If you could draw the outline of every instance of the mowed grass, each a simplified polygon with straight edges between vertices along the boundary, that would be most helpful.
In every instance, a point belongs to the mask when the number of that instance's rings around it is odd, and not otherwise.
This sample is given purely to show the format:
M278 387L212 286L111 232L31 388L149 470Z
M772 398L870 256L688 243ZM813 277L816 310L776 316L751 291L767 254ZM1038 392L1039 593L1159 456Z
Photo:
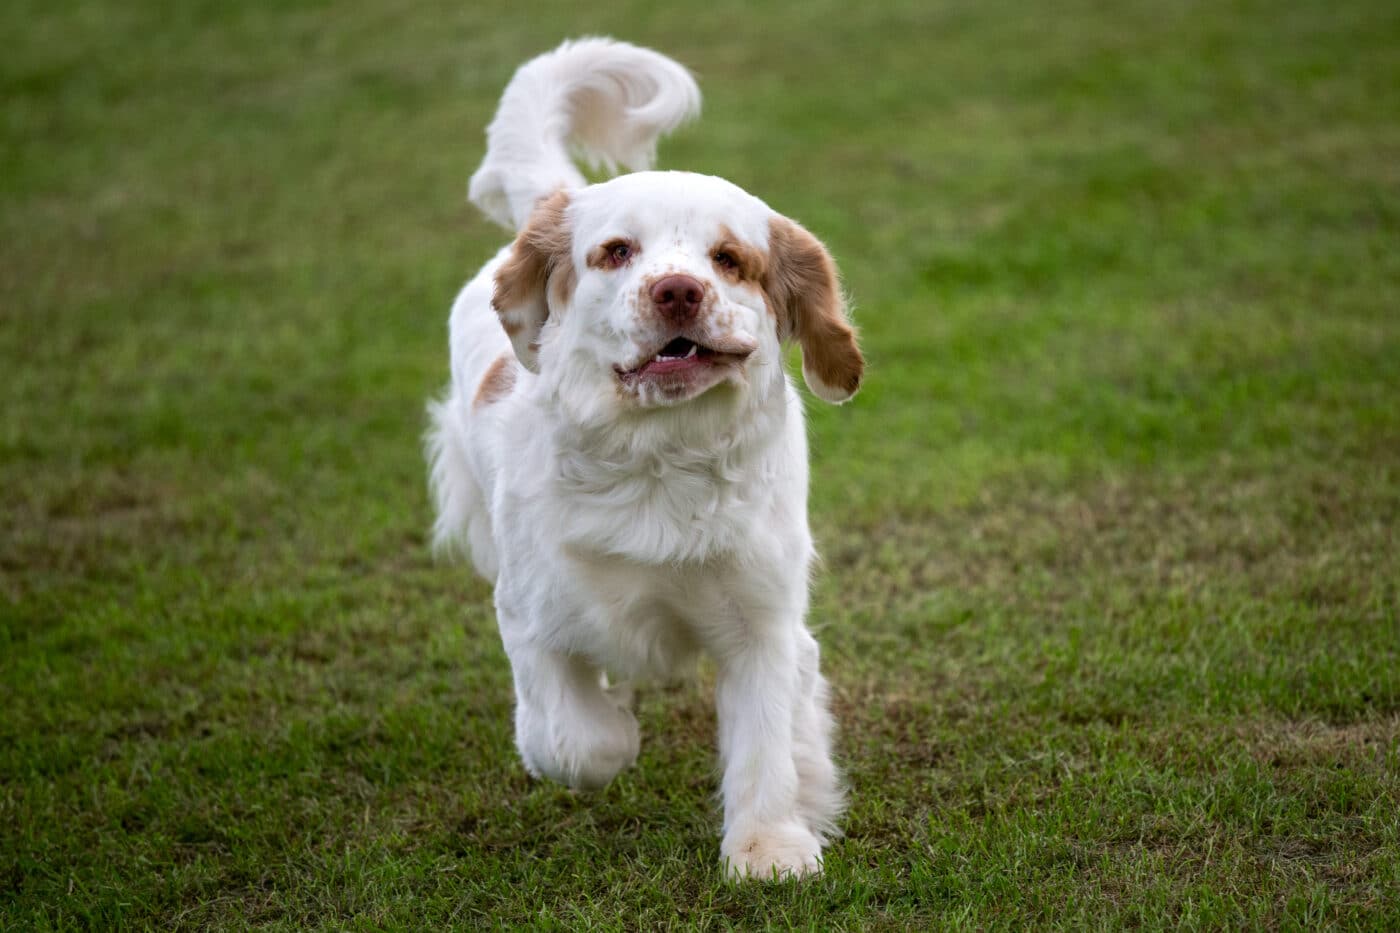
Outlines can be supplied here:
M1396 927L1400 905L1400 7L1382 2L737 4L213 3L11 1L0 10L0 372L0 928L331 928L760 926L818 928L1101 926ZM642 761L591 798L528 780L511 748L511 687L485 584L428 556L422 402L446 382L445 313L456 288L503 240L462 199L500 90L518 63L571 35L604 33L659 47L693 67L706 94L706 116L663 146L663 165L729 176L821 234L841 262L871 363L865 391L843 409L812 403L813 520L825 558L811 611L835 692L853 806L821 879L775 886L726 885L720 867L708 680L642 692Z

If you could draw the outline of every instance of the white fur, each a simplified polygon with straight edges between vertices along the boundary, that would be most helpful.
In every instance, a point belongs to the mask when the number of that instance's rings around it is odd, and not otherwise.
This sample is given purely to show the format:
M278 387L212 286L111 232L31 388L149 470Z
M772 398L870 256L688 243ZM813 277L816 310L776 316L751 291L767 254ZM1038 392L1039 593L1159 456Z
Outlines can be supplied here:
M552 307L538 336L538 375L511 360L515 385L505 398L474 403L484 372L513 346L491 304L496 272L511 254L508 246L462 289L450 314L451 390L431 411L431 479L437 505L436 544L468 550L478 571L494 583L499 626L515 679L517 747L529 772L580 788L599 788L636 759L640 740L627 689L608 688L604 671L633 678L666 677L685 671L702 651L715 658L724 813L723 859L735 876L799 875L819 871L822 845L835 834L845 795L830 753L833 726L816 643L805 625L809 568L815 555L806 517L808 466L802 404L783 369L776 323L758 289L727 281L715 271L711 245L721 225L757 248L767 248L771 208L726 181L694 174L642 172L588 187L567 159L566 141L583 144L593 155L637 169L649 161L657 135L698 110L698 92L683 68L653 52L599 39L568 43L520 68L490 128L488 154L472 182L472 198L495 218L522 226L536 201L561 186L571 189L568 214L577 284L563 307ZM746 360L695 396L672 397L646 384L627 391L617 375L651 357L667 330L647 301L647 282L677 271L700 279L713 298L696 327L715 343L756 348ZM641 252L622 269L589 268L588 251L618 235L638 243Z
M614 172L619 165L633 171L647 170L653 164L657 139L700 112L700 92L690 74L674 61L647 49L598 37L568 42L520 67L504 92L496 118L488 128L488 154L470 181L469 199L493 219L513 230L520 229L538 197L560 187L582 187L585 181L569 157L569 144L590 163Z

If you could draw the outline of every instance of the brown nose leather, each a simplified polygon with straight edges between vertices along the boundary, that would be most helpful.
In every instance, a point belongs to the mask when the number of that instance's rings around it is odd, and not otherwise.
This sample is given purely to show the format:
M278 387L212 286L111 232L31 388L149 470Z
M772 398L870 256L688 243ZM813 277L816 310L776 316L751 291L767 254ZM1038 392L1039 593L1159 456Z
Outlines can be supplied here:
M659 312L666 317L678 323L687 321L697 314L704 296L704 287L699 281L692 277L684 275L669 275L659 280L651 286L650 295L652 301Z

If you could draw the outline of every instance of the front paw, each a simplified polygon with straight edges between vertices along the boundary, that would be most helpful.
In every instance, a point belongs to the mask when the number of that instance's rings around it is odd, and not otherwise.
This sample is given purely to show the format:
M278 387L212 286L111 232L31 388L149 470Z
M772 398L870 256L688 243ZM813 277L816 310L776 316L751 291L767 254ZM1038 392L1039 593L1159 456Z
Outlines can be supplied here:
M577 711L560 721L551 723L540 718L520 717L517 724L517 742L525 766L532 775L553 780L580 791L594 791L606 786L618 773L634 764L639 752L640 738L637 721L629 710L609 706L594 709L592 716L579 715Z
M804 825L788 823L753 829L744 829L726 834L721 846L721 856L729 879L779 880L819 874L821 870L821 846L819 840Z

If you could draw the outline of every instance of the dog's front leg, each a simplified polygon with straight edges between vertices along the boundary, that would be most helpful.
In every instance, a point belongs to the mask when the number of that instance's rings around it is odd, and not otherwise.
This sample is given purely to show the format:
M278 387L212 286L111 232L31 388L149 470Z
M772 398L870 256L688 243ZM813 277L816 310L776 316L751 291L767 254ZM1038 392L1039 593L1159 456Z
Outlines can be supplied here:
M533 776L548 778L581 790L594 790L607 784L617 773L634 763L639 750L639 729L634 715L619 698L619 692L604 689L600 671L585 659L543 648L528 641L506 645L513 671L516 695L516 742L524 764Z
M794 717L803 701L798 664L799 645L794 629L783 628L773 631L752 632L744 645L719 660L716 700L723 767L724 835L720 851L730 876L769 879L786 875L798 876L819 871L821 844L801 815L794 744Z

